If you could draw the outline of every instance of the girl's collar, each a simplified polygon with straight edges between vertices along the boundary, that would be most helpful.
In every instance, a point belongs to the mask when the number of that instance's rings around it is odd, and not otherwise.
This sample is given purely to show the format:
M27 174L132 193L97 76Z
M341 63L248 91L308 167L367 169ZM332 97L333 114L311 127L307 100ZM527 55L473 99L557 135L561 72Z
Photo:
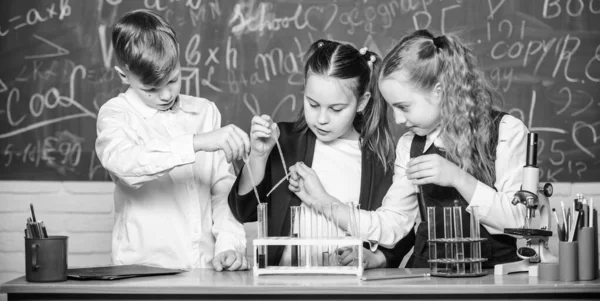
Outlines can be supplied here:
M440 137L441 133L441 128L438 126L430 133L426 136L425 146L423 151L424 153L432 146L430 145L434 145L440 149L444 148L443 144L442 139L437 139Z

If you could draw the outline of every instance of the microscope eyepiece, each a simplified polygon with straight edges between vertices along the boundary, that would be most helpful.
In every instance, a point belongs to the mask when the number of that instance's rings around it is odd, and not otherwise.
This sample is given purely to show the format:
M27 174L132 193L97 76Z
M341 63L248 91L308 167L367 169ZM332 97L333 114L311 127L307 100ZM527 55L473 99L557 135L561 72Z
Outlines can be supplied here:
M537 166L537 154L538 134L536 133L532 132L528 134L527 141L527 150L526 165L524 166Z

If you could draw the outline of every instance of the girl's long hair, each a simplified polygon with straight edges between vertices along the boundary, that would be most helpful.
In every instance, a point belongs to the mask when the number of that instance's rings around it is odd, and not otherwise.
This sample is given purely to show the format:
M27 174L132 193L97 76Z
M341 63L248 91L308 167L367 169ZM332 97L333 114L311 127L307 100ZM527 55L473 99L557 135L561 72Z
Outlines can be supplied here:
M338 79L345 87L349 88L358 101L366 92L371 92L371 96L362 112L355 114L353 125L360 135L359 142L362 151L368 152L367 156L373 156L380 161L385 170L392 169L395 155L394 141L390 129L389 121L387 117L387 105L384 100L375 93L376 78L381 61L380 56L367 50L364 55L357 49L351 45L323 39L317 41L312 44L306 54L304 71L305 83L310 75L320 75ZM304 113L301 109L295 123L295 129L299 131L307 131L307 126Z
M435 37L428 30L420 30L402 39L384 59L379 76L382 79L397 71L406 71L412 84L424 91L431 91L438 82L442 85L441 108L441 138L446 149L446 157L456 163L461 168L486 184L493 185L495 178L495 144L490 143L495 134L493 125L491 88L484 75L476 66L476 59L470 50L462 44L457 37L449 35Z

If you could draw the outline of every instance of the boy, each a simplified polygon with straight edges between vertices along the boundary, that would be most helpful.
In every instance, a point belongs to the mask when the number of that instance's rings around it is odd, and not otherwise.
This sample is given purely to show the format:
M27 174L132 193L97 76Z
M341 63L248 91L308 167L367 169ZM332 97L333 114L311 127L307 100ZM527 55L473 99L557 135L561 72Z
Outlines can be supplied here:
M129 85L128 90L104 104L98 113L96 151L102 164L109 172L115 184L115 219L112 242L112 259L115 264L146 264L171 268L201 268L213 266L216 271L246 269L245 246L246 242L244 228L233 216L227 204L227 196L235 179L229 163L249 152L249 138L242 130L233 125L220 128L221 116L215 104L205 99L179 94L181 82L179 59L179 47L174 29L159 15L149 10L136 10L123 16L113 27L112 41L118 66L114 66L123 83Z

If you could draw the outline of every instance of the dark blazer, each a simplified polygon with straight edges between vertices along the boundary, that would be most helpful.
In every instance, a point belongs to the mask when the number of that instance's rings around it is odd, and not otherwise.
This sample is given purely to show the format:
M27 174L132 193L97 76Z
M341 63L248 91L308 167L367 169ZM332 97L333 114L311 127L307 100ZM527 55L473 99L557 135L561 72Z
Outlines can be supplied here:
M269 155L264 178L256 187L262 202L268 202L268 236L288 236L290 231L290 225L289 206L300 206L302 201L292 192L288 188L288 183L283 183L266 198L266 195L273 185L285 176L280 157L278 151L274 149ZM373 211L381 206L383 199L392 183L393 170L389 170L384 174L381 162L372 156L367 156L367 152L362 152L361 183L359 201L361 209ZM279 140L286 163L290 165L300 161L311 168L313 159L316 138L312 131L307 130L303 133L294 131L293 123L283 122L278 124L281 133ZM237 220L243 223L257 221L257 199L252 191L244 195L238 195L239 177L235 181L228 198L230 208ZM406 254L410 251L414 244L416 234L412 231L392 249L378 247L386 257L387 267L397 268ZM269 248L268 265L275 266L279 264L284 249L283 245Z

